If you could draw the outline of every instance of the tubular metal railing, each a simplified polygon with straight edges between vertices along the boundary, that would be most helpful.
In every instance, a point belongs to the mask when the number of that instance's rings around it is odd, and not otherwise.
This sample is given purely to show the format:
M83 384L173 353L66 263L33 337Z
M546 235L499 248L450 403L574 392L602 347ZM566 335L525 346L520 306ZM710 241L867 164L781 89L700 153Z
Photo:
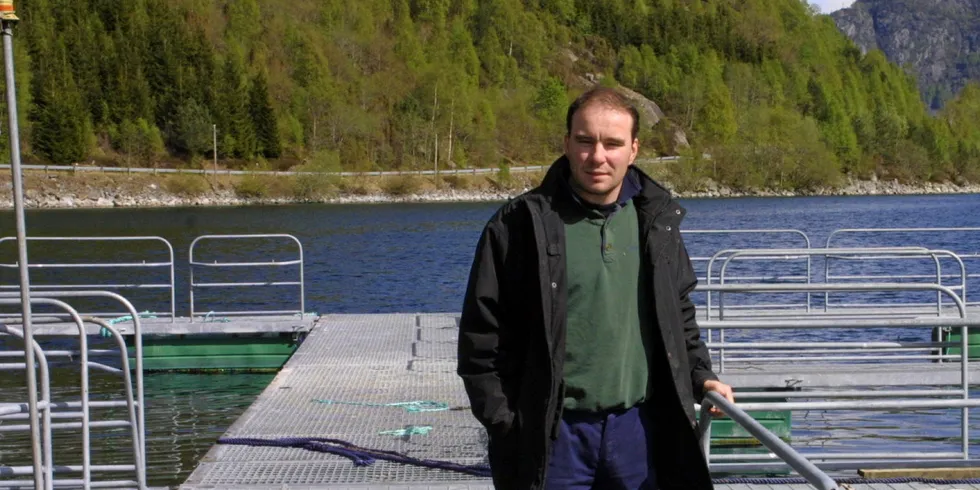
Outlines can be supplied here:
M847 237L864 236L863 243L873 242L882 245L886 242L898 242L899 239L910 245L917 245L940 249L951 250L965 263L980 264L980 251L975 246L980 240L980 227L939 227L935 228L844 228L832 231L827 238L826 247L830 248L834 241L839 241ZM968 279L975 279L980 278L980 271L975 267L966 267L967 271L966 275ZM902 277L906 279L929 279L916 274L903 274L892 278ZM964 296L964 300L969 307L980 302L970 302Z
M818 490L835 490L839 487L829 476L753 418L742 409L715 392L710 392L705 394L701 407L701 417L700 422L702 446L706 457L710 456L711 418L709 412L712 406L716 406L730 418L745 429L784 462L792 468Z
M727 305L725 292L711 290L711 273L717 263L721 263L718 279L719 283L724 285L729 280L728 271L731 264L737 260L795 260L806 259L809 272L811 258L815 256L870 257L895 256L908 256L933 258L937 265L937 278L939 273L937 255L954 255L944 251L931 251L918 247L904 248L895 247L890 248L817 249L728 249L717 252L708 262L709 282L703 286L699 286L696 291L706 292L709 299L714 292L718 295L717 318L724 319L726 310L739 310L757 313L764 312L766 317L776 317L788 315L808 315L812 313L811 300L814 289L804 289L800 291L806 296L805 310L799 311L804 305L792 301L778 304L765 304L753 303L741 305ZM724 366L726 359L726 332L722 329L718 334L720 346L720 365ZM711 319L715 310L708 304L704 310L706 319ZM941 293L937 293L937 314L942 314ZM825 299L824 313L828 312L826 304L829 300L829 290L822 289ZM799 281L800 277L782 277L781 281ZM708 341L713 341L713 329L708 328ZM804 279L806 285L811 285L809 274ZM965 277L962 287L965 289ZM778 282L782 284L794 284L783 282Z
M140 445L145 452L145 414L144 393L143 334L142 321L134 305L126 298L116 293L108 291L51 291L43 293L43 297L53 299L80 298L98 297L119 303L130 317L127 321L133 322L132 339L132 358L135 364L131 367L135 376L137 419L139 429ZM14 298L16 293L0 293L0 298ZM56 351L52 351L70 357L79 355L77 351L69 351L66 355ZM111 351L96 351L99 355L114 353ZM101 324L101 318L91 323ZM109 332L118 332L115 326ZM130 358L126 357L127 367ZM143 461L145 473L145 457Z
M833 230L824 242L827 249L842 248L839 244L843 242L849 247L902 248L919 248L950 251L957 257L947 257L962 263L963 274L949 274L940 272L939 283L945 285L951 279L963 283L961 276L965 275L966 279L961 296L970 307L980 305L980 300L972 301L967 298L968 283L980 277L980 250L973 246L980 241L980 227L938 227L934 228L849 228ZM681 230L685 237L691 237L687 244L692 253L691 259L701 284L714 284L717 276L709 263L718 250L731 249L758 249L778 247L812 248L810 239L805 232L793 229L755 230ZM909 269L907 265L891 265L889 271L881 274L832 274L830 268L831 260L825 260L822 277L814 274L811 261L807 258L805 276L794 272L788 274L774 268L762 273L736 275L728 273L726 282L786 282L809 283L844 281L870 281L889 282L934 280L935 274ZM705 253L706 247L711 247L712 237L730 237L729 241ZM712 295L707 295L699 306L710 309L714 308ZM765 257L753 257L753 261L772 260ZM726 258L720 255L715 261ZM827 256L834 260L841 257ZM875 260L870 257L860 260Z
M682 230L684 237L690 236L703 237L740 237L742 241L759 248L781 245L787 248L811 248L811 242L808 236L802 231L794 229L773 229L723 230L714 229L710 230ZM713 283L711 264L717 254L712 252L708 255L697 254L690 257L699 282L710 284ZM809 257L806 257L806 272L804 276L793 275L785 276L776 273L772 276L765 277L756 275L748 275L728 278L731 280L750 281L758 282L764 280L802 280L810 283L811 269ZM712 298L710 294L705 297L706 308L711 309ZM696 240L689 244L698 244ZM753 248L748 245L741 248ZM704 263L704 271L700 270Z
M298 287L299 293L298 302L299 306L298 310L254 310L248 311L242 310L210 311L211 314L222 315L251 315L304 314L305 308L304 261L303 246L295 236L287 234L251 234L247 235L206 235L195 238L189 247L189 264L190 278L189 282L190 316L193 322L197 308L195 301L195 288L237 288L260 287ZM222 261L214 260L210 262L195 260L195 252L198 244L205 241L224 240L268 240L279 239L294 243L297 248L296 258L282 261L273 261L264 260L244 262L238 261ZM195 270L200 269L255 268L276 268L298 266L298 281L251 281L195 282Z
M38 370L41 392L40 396L36 401L36 407L40 412L40 441L38 441L38 448L43 461L39 461L40 477L45 490L50 490L52 486L53 475L52 454L52 440L50 431L51 421L51 402L49 366L45 353L36 341L32 341L30 346ZM24 414L30 416L29 403L13 403L6 401L0 403L0 420L16 414ZM0 323L0 334L9 335L25 341L23 331ZM29 366L25 363L6 363L0 364L0 371L8 371L20 369L27 370ZM3 476L4 467L0 465L0 476ZM24 357L21 351L20 357ZM26 429L30 431L30 425ZM31 484L37 483L32 480ZM11 468L10 473L14 473Z
M130 371L129 354L125 341L117 329L106 321L97 318L83 317L68 304L47 296L30 298L32 304L52 306L67 312L77 330L78 349L65 351L58 350L46 352L34 341L40 371L41 395L38 404L41 414L41 465L43 488L48 489L58 486L79 486L83 488L146 487L145 448L143 406L141 330L138 324L138 316L134 316L135 355L137 365L135 393ZM93 465L91 459L91 428L129 428L133 455L133 465ZM55 402L51 399L47 358L79 358L80 396L79 401ZM53 443L52 432L56 429L81 430L81 465L56 465L53 458ZM89 399L89 369L94 369L121 376L123 383L125 399L121 401L107 400L94 402ZM88 349L86 322L95 324L110 334L117 346L118 351L92 350ZM74 297L98 296L118 300L134 314L136 309L122 297L110 292L69 291L47 293L53 296ZM92 421L91 408L126 407L128 416L126 420L106 420ZM0 420L30 420L26 404L1 404L9 409L0 412ZM36 476L36 469L30 466L20 467L0 466L0 477L17 476ZM134 472L135 480L120 480L92 481L92 471L101 474L124 472ZM90 360L90 355L118 353L120 360L120 368ZM0 305L12 305L21 303L14 293L0 293ZM0 433L30 430L30 425L7 425L0 425ZM0 332L23 338L21 331L8 325L0 326ZM54 479L54 473L81 473L81 479ZM0 480L1 484L16 486L36 486L36 482ZM0 364L0 368L34 369L23 362ZM0 352L0 358L23 358L23 352ZM80 422L52 422L53 417L62 420L80 419Z
M931 250L919 247L897 247L889 248L784 249L751 249L727 250L716 253L716 257L723 258L719 281L725 284L727 280L727 270L731 263L737 259L755 259L780 257L791 258L822 256L828 264L831 259L839 259L855 261L862 260L920 260L927 259L935 265L935 275L922 277L931 277L935 279L934 284L942 285L943 274L940 262L941 258L952 259L959 267L959 274L955 276L960 279L958 284L948 286L951 290L958 291L958 297L965 300L966 294L966 271L962 261L956 254L947 250ZM877 280L893 278L895 276L883 275L870 276L856 274L844 276L825 276L824 283L830 283L832 278L861 279L873 279ZM835 305L839 307L866 308L871 307L880 308L882 303L847 304ZM942 314L943 307L942 294L937 291L935 305L937 314ZM723 294L719 293L719 316L724 316L724 305ZM824 291L824 312L829 310L829 291ZM760 305L743 305L743 308L761 309ZM907 304L902 306L923 306L922 302L914 304ZM895 306L887 303L884 306Z
M980 278L980 250L975 245L980 242L980 227L936 227L934 228L848 228L834 230L826 239L826 248L832 248L834 243L851 238L864 237L859 240L862 244L881 246L900 243L908 245L924 246L929 248L950 250L955 253L961 262L973 264L974 268L965 266L967 279L972 280ZM930 279L932 276L904 273L889 275L888 280L903 279ZM963 298L968 306L979 305L980 301L969 302L964 294ZM947 279L946 275L940 279Z
M94 259L92 254L85 255L92 262L40 262L36 260L27 265L28 269L61 271L74 270L91 270L95 269L108 270L129 271L147 269L165 269L168 273L168 282L143 282L141 274L132 274L133 282L106 282L91 284L39 284L36 277L32 277L31 290L41 293L52 290L113 290L117 291L137 289L147 289L166 290L169 296L169 316L173 322L176 315L175 270L174 250L170 242L161 237L151 236L124 236L120 237L26 237L27 242L56 242L67 247L77 246L81 243L93 243L101 245L108 243L120 243L128 245L139 243L150 243L163 245L162 253L166 254L167 260L148 261L144 259L137 261L118 262L109 260L101 261ZM120 316L119 312L82 311L86 314ZM0 263L0 268L17 270L19 264L15 263ZM19 285L0 284L0 291L19 289ZM15 237L1 237L0 246L5 242L14 241Z
M811 331L823 329L918 328L956 327L963 333L958 344L947 342L771 342L728 342L720 345L708 342L709 350L721 347L732 353L741 349L751 354L737 359L753 370L765 369L766 364L816 362L811 369L826 369L830 366L848 366L858 371L869 362L880 365L893 366L897 363L917 362L930 363L938 359L959 361L959 383L931 387L931 389L878 391L854 389L842 390L837 386L826 386L824 390L799 392L737 393L737 400L770 397L822 399L856 399L847 401L798 401L751 403L739 403L739 408L746 410L899 410L957 408L961 410L960 424L961 448L959 452L862 453L851 455L806 455L812 460L835 460L819 465L825 469L850 469L880 465L886 466L894 462L929 459L933 462L944 461L951 464L969 459L969 408L980 407L980 399L970 399L968 328L980 326L980 318L968 316L966 306L953 289L936 284L904 283L845 283L804 285L784 284L723 284L704 286L707 291L750 293L789 293L834 291L934 291L947 297L953 305L955 314L923 317L914 315L903 317L836 316L828 317L820 313L732 319L712 319L699 322L703 328L726 330L768 330L785 329ZM874 355L882 349L897 352L926 349L933 351L955 346L960 348L959 355ZM772 468L774 464L763 454L763 462L722 463L717 467L726 471L739 471ZM726 364L737 360L719 353L719 373L726 373ZM782 357L763 356L758 353L780 348L789 355ZM844 348L873 355L834 356ZM739 454L741 460L752 457Z

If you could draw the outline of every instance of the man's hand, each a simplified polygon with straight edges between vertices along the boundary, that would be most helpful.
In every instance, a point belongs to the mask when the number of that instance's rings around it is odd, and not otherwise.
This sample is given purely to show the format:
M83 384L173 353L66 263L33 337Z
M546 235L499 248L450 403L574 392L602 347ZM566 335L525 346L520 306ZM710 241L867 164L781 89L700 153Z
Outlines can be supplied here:
M735 401L732 387L731 386L716 380L706 380L703 386L703 392L706 393L711 391L719 393L726 398L729 402L734 403ZM717 406L712 406L709 412L711 415L716 417L724 415L722 411Z

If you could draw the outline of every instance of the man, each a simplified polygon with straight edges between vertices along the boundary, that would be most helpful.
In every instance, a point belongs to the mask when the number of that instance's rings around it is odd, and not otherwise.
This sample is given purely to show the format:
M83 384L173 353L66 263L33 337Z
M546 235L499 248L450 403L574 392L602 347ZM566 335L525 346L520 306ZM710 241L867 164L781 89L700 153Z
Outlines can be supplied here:
M540 186L504 205L486 225L476 251L460 321L458 367L476 416L489 434L489 456L495 487L505 489L651 488L694 490L713 488L705 459L698 444L694 405L708 391L717 391L733 401L732 389L717 380L695 319L695 308L689 298L697 281L678 228L685 211L672 199L669 192L632 165L638 150L638 113L623 96L608 88L596 88L580 96L568 109L563 156L553 164Z

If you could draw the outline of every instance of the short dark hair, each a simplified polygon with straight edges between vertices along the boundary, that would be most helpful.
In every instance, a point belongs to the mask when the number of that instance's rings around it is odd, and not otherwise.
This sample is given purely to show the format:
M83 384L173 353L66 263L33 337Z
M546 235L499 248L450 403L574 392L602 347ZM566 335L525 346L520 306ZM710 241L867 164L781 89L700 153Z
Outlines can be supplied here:
M570 135L572 126L573 117L578 111L590 105L598 104L611 109L626 111L633 118L632 131L632 138L636 140L639 130L639 114L637 110L629 100L623 95L611 88L599 86L589 90L581 95L569 106L566 118L566 135Z

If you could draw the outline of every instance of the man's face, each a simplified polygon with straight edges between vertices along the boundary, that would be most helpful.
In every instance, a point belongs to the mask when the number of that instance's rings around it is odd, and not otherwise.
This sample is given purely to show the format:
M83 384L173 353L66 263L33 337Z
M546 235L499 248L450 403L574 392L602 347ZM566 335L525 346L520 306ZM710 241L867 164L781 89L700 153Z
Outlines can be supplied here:
M633 162L638 152L638 141L632 138L632 129L633 121L631 115L623 110L610 108L600 104L592 104L579 109L573 116L570 134L565 137L564 144L565 154L570 162L572 185L582 199L595 204L612 204L618 198L621 186L629 167Z

